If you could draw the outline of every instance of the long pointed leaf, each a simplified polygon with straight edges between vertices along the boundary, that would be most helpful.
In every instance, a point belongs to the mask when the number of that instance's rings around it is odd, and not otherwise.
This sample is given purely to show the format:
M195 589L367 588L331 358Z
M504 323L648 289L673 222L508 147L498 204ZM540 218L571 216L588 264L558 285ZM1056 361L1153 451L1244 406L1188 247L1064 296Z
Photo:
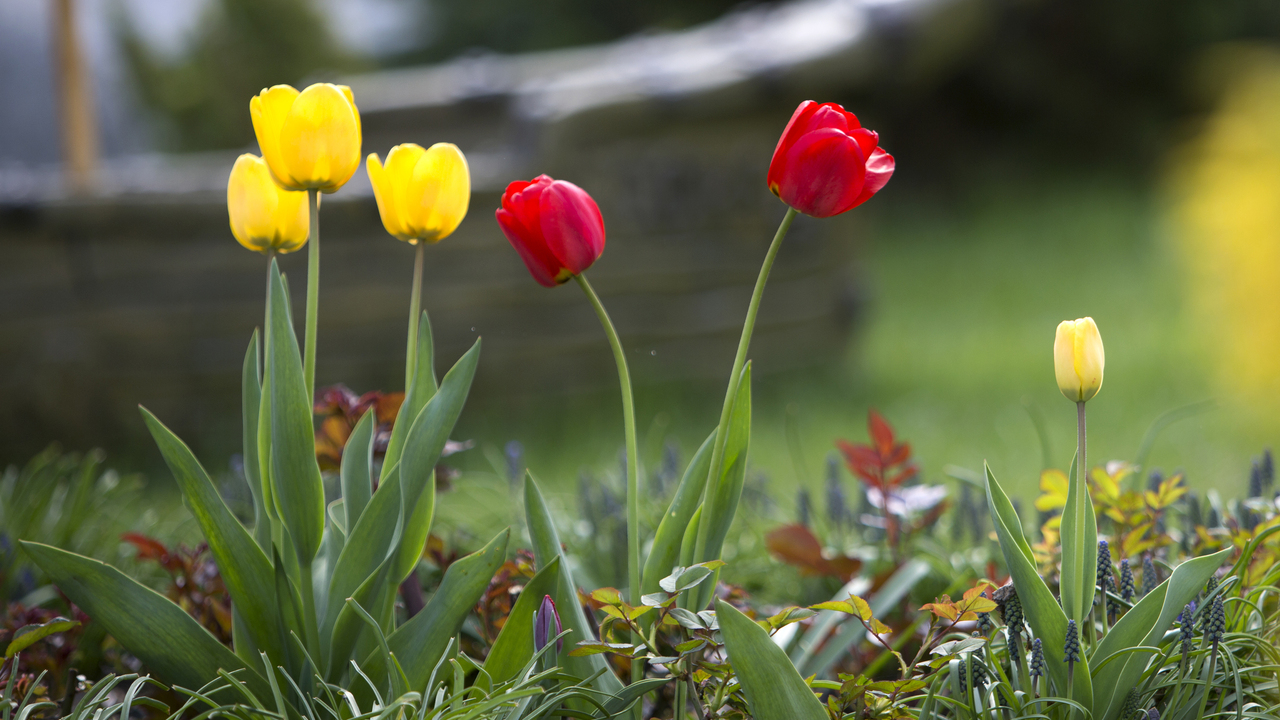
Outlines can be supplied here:
M1038 572L1032 552L1023 532L1020 519L1008 498L989 468L984 466L989 507L1001 548L1027 619L1037 637L1042 640L1047 670L1050 678L1061 693L1066 694L1068 670L1063 657L1066 635L1067 617ZM1087 662L1083 657L1075 668L1073 685L1069 692L1072 699L1087 707L1092 707L1092 685Z
M345 523L345 529L348 533L353 529L372 496L372 469L376 410L370 409L359 421L348 438L342 454L340 477Z
M1073 461L1073 466L1076 470L1069 479L1068 495L1061 519L1062 566L1060 584L1062 607L1067 618L1075 620L1084 633L1093 602L1096 588L1097 558L1098 547L1094 512L1086 481L1087 468L1080 468Z
M283 661L283 647L280 641L278 608L274 601L274 581L271 563L256 542L234 516L189 448L145 408L141 408L144 420L182 492L188 507L197 520L213 554L228 592L254 643L276 662Z
M259 335L255 329L245 357L242 370L242 440L243 466L246 480L252 495L254 510L254 538L265 553L270 546L270 521L267 513L258 452L258 427L262 391L261 383Z
M526 472L524 497L527 523L538 569L545 568L553 559L560 558L560 584L552 595L557 606L564 629L571 633L565 638L565 647L573 647L579 642L596 640L578 597L576 584L563 552L551 515L531 472ZM568 656L567 651L560 661L566 672L580 679L597 676L592 685L598 690L611 694L621 691L622 684L601 654L579 657Z
M411 691L422 692L432 670L506 558L510 532L509 528L497 535L481 550L451 564L441 581L441 585L423 610L387 637L387 643L408 680ZM380 684L386 680L389 669L381 654L373 654L362 664L370 678Z
M659 581L671 573L672 569L678 564L682 539L693 515L697 509L708 474L711 456L716 434L714 430L692 458L658 527L645 565L642 586L643 593L647 594L659 591Z
M187 613L166 598L101 562L42 544L22 541L23 548L73 602L104 627L121 645L138 658L160 678L171 684L199 687L217 678L219 669L235 672L256 696L265 700L271 697L269 687L261 675L224 646Z
M422 409L438 389L434 369L434 353L432 329L427 312L423 310L420 317L414 371L388 442L383 468L385 477L385 469L400 461L409 431Z
M288 300L276 262L272 259L271 326L267 345L271 415L271 477L273 498L282 521L288 527L299 564L311 563L319 550L325 522L325 512L323 483L315 453L312 401L308 396L298 343L288 316Z
M735 517L745 481L751 433L751 377L752 363L748 361L743 370L729 421L729 428L720 472L713 476L715 482L707 488L704 512L708 530L704 552L699 563L720 559L724 541ZM706 607L710 602L719 578L719 569L711 579L694 590L697 598L692 607L697 610Z
M792 664L785 652L772 641L767 632L732 606L717 599L716 604L717 617L724 639L727 656L746 694L752 717L756 720L826 720L828 716L826 710Z

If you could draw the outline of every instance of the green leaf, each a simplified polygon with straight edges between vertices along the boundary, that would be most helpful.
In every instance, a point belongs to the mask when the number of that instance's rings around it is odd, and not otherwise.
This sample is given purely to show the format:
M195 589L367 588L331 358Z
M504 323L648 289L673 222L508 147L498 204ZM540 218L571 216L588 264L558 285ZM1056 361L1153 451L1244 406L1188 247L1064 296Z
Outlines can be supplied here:
M502 683L514 678L527 666L533 655L534 614L545 596L553 594L559 583L560 557L555 557L528 582L518 597L484 663L484 669L496 683Z
M592 717L602 720L617 718L621 716L638 700L648 693L657 690L672 681L668 678L652 678L639 681L627 686L611 698L603 703L605 713L596 712Z
M275 662L283 662L284 639L280 631L280 620L274 592L274 574L270 561L254 539L231 513L207 474L189 448L148 410L141 408L144 420L182 492L187 506L199 524L213 554L225 585L253 642Z
M325 509L323 483L315 452L312 400L308 395L298 343L288 316L288 300L276 261L272 259L271 323L267 346L268 388L271 427L270 458L272 495L281 519L289 531L299 564L309 564L318 552L325 524Z
M421 555L428 536L435 504L434 469L463 409L476 371L482 343L478 338L470 350L460 358L445 376L439 388L426 403L409 429L400 459L401 491L407 513L406 524L392 577L398 584L412 571ZM419 375L430 372L420 366ZM415 389L420 384L415 377Z
M561 563L559 587L551 594L558 608L563 628L571 633L565 637L565 646L576 646L580 641L597 641L577 596L577 587L561 546L552 518L531 471L526 473L524 498L527 523L538 569L546 568L554 559L559 558ZM614 695L622 689L622 684L602 656L572 657L561 657L561 662L566 672L580 679L586 679L604 670L592 684L596 689Z
M387 643L408 680L410 691L422 692L432 671L472 610L505 560L510 533L508 529L500 533L479 551L452 563L446 571L439 587L423 610L387 637ZM388 669L385 657L375 652L362 665L369 677L381 686L387 678Z
M101 562L42 544L22 541L21 545L67 596L98 623L127 650L142 661L156 676L171 684L197 688L217 678L219 669L235 672L258 698L268 701L271 697L270 688L258 672L250 668L183 610L163 596L129 578L116 569Z
M1036 636L1042 640L1045 651L1044 656L1049 676L1060 694L1065 694L1068 671L1063 656L1066 635L1067 617L1038 572L1032 551L1024 535L1020 519L1007 496L988 467L985 467L989 508L1003 554L1026 617ZM1083 657L1074 671L1074 683L1069 697L1087 708L1093 705L1092 685L1087 660Z
M747 698L752 717L756 720L826 720L828 716L823 706L794 667L784 651L773 642L767 632L736 609L723 601L716 600L716 610L729 661L737 675Z
M423 310L420 318L414 371L392 430L385 455L382 478L386 477L386 469L400 461L409 431L422 409L437 390L434 368L434 352L432 331L427 312ZM421 377L423 382L416 381Z
M372 470L374 438L374 432L376 424L376 411L370 408L359 421L348 438L342 456L340 474L341 492L344 503L345 530L349 532L354 527L372 497Z
M1100 669L1095 678L1093 716L1099 720L1117 720L1129 689L1137 685L1148 664L1147 657L1133 653L1108 665L1104 672L1100 666L1108 658L1129 648L1141 646L1156 646L1186 605L1197 596L1208 580L1233 552L1231 547L1214 554L1186 561L1176 567L1170 577L1145 596L1114 625L1094 650L1089 664Z
M1096 587L1098 545L1095 518L1086 480L1087 468L1081 469L1073 460L1066 503L1061 521L1062 566L1060 584L1062 607L1067 618L1075 620L1083 633L1087 627L1088 617L1093 605Z
M719 560L723 544L736 513L745 480L751 432L751 374L752 364L749 360L743 369L737 393L729 420L728 434L720 470L715 482L707 490L704 507L708 529L704 552L699 562ZM699 609L707 606L714 592L719 574L717 570L712 580L691 593L698 598L692 608Z
M642 588L644 595L658 592L660 579L668 575L679 562L679 556L683 537L697 508L708 477L711 457L716 433L713 431L692 458L656 531L644 569Z
M6 649L4 657L9 658L15 654L24 650L33 644L51 635L69 630L80 625L78 621L71 620L64 617L57 617L42 624L31 624L18 628Z
M242 446L244 474L252 495L254 510L254 538L264 553L271 543L270 522L266 507L258 449L258 424L260 416L261 390L260 351L258 332L255 328L242 368Z

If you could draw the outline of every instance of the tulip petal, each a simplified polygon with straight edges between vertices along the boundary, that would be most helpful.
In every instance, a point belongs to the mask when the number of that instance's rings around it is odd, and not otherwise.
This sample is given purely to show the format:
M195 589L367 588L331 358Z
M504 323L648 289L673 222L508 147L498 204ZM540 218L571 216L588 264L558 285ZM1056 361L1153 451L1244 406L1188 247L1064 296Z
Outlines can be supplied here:
M427 242L437 242L451 234L462 221L468 210L471 190L469 170L465 157L456 146L450 143L437 143L423 153L414 167L411 185L417 196L415 214L420 218L421 238Z
M280 135L280 155L293 178L306 187L333 193L347 182L358 167L360 158L360 128L353 105L335 85L319 83L307 88L295 99L286 116Z
M793 135L793 130L799 125L805 123L807 119L817 108L818 104L810 100L806 100L799 105L783 131L776 146L771 162L767 180L769 187L775 187L775 168L781 165L780 160L785 156L784 147L789 148L799 136L798 132Z
M793 208L815 217L829 217L850 209L862 191L866 174L866 160L858 143L848 135L838 130L829 128L814 131L804 135L787 151L778 191L780 198Z
M857 120L854 116L833 103L824 103L816 108L803 123L798 125L793 131L799 136L818 130L826 128L836 129L845 134L850 134L850 131L858 128ZM853 121L852 126L849 119Z
M605 240L605 230L602 216L596 203L587 193L574 184L560 179L551 183L541 195L539 209L541 228L548 248L573 274L580 274L590 267L603 252Z
M386 181L392 198L393 217L391 223L384 222L391 234L404 241L415 240L421 236L421 225L416 220L417 199L411 186L415 167L426 151L415 143L403 143L392 148L388 155L385 169Z
M496 218L504 234L522 259L534 279L540 284L546 287L554 287L570 279L571 274L547 248L540 234L533 235L516 216L505 208L496 210Z
M895 167L895 162L892 156L880 148L876 148L870 156L866 164L866 174L861 192L849 209L856 207L869 199L886 185L893 174Z
M288 85L278 85L263 90L251 100L250 106L252 122L261 153L277 182L291 189L305 189L289 174L288 167L280 153L280 141L285 119L294 101L300 92Z
M245 247L263 253L274 252L285 253L298 249L308 238L309 220L304 193L286 191L278 185L264 160L248 153L237 158L228 181L227 202L231 229L237 240Z

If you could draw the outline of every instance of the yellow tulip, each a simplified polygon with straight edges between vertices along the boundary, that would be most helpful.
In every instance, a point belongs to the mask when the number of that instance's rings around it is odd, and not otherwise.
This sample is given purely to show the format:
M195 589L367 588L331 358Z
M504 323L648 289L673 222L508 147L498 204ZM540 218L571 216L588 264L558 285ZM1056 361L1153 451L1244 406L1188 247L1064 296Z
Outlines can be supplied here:
M367 157L367 169L383 223L388 232L402 241L434 243L452 234L467 213L470 196L470 177L466 159L459 149L451 143L437 143L426 149L411 142L391 148L385 166L374 152Z
M350 179L358 167L361 150L361 127L359 114L349 87L318 82L300 92L288 85L278 85L264 90L251 100L250 109L255 133L264 158L277 182L291 190L317 190L328 193L335 192Z
M1073 321L1064 321L1058 326L1054 346L1055 374L1061 392L1071 401L1084 402L1095 396L1102 385L1105 360L1103 344L1097 327L1092 318L1087 317Z
M286 253L299 249L307 242L309 231L309 219L306 193L285 190L275 182L266 162L258 156L243 153L236 161L229 177L227 191L227 202L231 230L238 241L246 248L264 253Z

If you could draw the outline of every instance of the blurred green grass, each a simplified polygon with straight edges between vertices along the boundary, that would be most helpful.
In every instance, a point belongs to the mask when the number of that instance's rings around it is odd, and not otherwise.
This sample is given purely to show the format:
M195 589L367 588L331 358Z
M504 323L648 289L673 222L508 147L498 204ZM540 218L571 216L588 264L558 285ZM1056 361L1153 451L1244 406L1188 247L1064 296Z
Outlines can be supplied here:
M1218 408L1168 427L1155 443L1149 466L1184 470L1192 487L1233 496L1244 491L1251 457L1273 440L1280 424L1265 398L1219 398L1212 384L1203 340L1186 318L1180 268L1169 241L1160 196L1151 183L1124 177L1060 176L1053 180L976 182L960 196L933 203L915 193L867 205L860 237L858 274L867 285L870 302L844 364L781 376L756 372L752 467L765 475L780 518L792 516L797 486L809 487L821 512L823 467L837 437L864 440L867 408L879 409L914 448L926 481L942 482L947 464L980 469L984 460L1013 493L1032 500L1043 461L1041 447L1027 408L1044 416L1054 466L1066 467L1074 450L1074 409L1057 391L1052 368L1052 342L1057 322L1090 314L1099 323L1109 360L1102 392L1089 405L1090 461L1133 460L1147 428L1162 412L1216 397ZM579 474L617 479L622 434L616 391L601 392L464 415L457 436L476 438L479 448L458 458L466 473L455 491L442 497L437 516L440 529L489 527L515 518L518 496L502 477L502 446L512 438L524 444L526 462L568 514L575 514ZM682 383L638 388L638 418L646 464L656 463L664 437L677 440L685 460L714 426L724 386L719 383ZM803 456L799 472L787 448L784 418L789 404L795 412Z

